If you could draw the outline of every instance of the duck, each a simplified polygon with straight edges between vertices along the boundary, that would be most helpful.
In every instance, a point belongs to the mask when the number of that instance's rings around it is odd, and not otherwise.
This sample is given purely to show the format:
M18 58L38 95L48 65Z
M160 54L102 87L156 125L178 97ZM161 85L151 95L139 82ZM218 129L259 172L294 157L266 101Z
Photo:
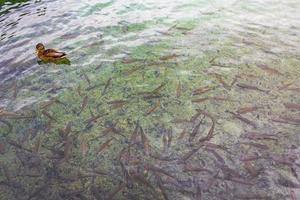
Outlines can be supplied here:
M66 58L67 53L56 51L58 50L50 49L45 49L45 47L42 43L38 43L36 46L36 50L38 58L43 61L55 61L60 60Z

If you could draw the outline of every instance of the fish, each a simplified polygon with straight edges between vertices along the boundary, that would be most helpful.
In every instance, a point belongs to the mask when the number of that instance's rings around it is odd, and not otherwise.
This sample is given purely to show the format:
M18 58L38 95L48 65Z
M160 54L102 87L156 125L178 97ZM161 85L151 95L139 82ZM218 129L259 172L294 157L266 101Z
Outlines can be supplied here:
M164 199L165 200L169 200L168 196L164 187L162 181L161 177L159 175L155 175L156 180L158 187L159 188L162 195Z
M13 125L9 122L5 120L1 119L1 116L0 118L0 122L1 122L7 126L8 130L5 132L10 133L11 133L13 129Z
M22 144L19 144L19 143L15 141L10 139L6 139L6 142L11 145L19 149L24 150L30 153L32 153L32 150L22 146Z
M121 62L124 64L130 64L135 62L142 61L141 59L133 58L124 58Z
M300 110L300 104L298 103L299 104L295 103L284 103L285 108L295 110Z
M6 147L5 143L1 142L0 143L0 154L4 154L6 151Z
M148 187L154 191L155 191L155 187L153 186L152 186L151 182L149 182L146 178L141 175L137 174L133 174L129 177L138 183L142 183L141 184Z
M282 73L277 70L270 67L265 64L257 64L256 66L270 75L283 75Z
M273 118L271 120L278 123L283 123L292 125L296 125L296 126L300 125L300 118L295 118L287 116L279 116L279 119Z
M171 126L167 131L168 141L167 145L170 149L171 145L173 136L173 131Z
M83 99L80 110L79 111L77 114L78 116L82 113L80 112L83 112L86 107L88 103L88 96L85 96Z
M189 138L189 142L193 142L192 141L195 137L196 135L199 131L200 126L202 123L204 118L201 118L203 119L199 121L197 125L196 125L192 131L192 133L191 133Z
M284 82L282 86L278 87L278 90L284 90L288 88L290 88L288 87L294 84L294 81L291 82L285 83Z
M173 59L179 56L178 54L171 54L169 55L165 55L160 57L159 60L165 61L168 60Z
M122 183L118 186L108 194L107 193L107 197L106 200L113 200L117 193L118 193L124 189L126 185L125 183Z
M189 164L188 164L184 166L183 171L186 172L192 171L193 172L206 172L210 174L213 174L213 171L203 167L193 166Z
M212 125L209 131L208 130L208 134L204 137L199 139L199 141L200 143L206 141L210 140L213 136L213 134L215 127L215 122L216 124L214 117L210 114L205 111L198 109L197 110L197 111L202 113L205 116L211 119L212 123Z
M0 108L0 118L3 117L17 117L21 116L21 115L14 112L5 111L5 110Z
M89 150L89 148L87 142L83 141L81 141L80 145L81 153L82 151L82 156L86 156L86 155Z
M291 188L300 188L300 184L299 183L293 182L293 181L286 178L281 175L280 176L277 180L277 183L281 186Z
M231 86L225 82L220 74L216 74L216 72L214 75L219 82L220 84L221 82L221 84L225 89L230 90L231 88Z
M164 152L165 151L167 150L168 139L168 136L164 133L162 139Z
M178 138L176 139L179 140L183 139L186 134L187 133L186 128L184 128L181 133L180 133Z
M98 154L99 154L109 147L110 147L111 143L114 139L115 138L112 138L106 141L106 142L101 145L100 146L98 150L97 149Z
M78 85L78 87L76 89L78 95L81 96L82 95L81 90L81 85Z
M45 110L43 110L42 113L44 115L51 120L56 121L57 121L52 115Z
M167 171L156 166L154 165L148 164L144 166L148 171L153 171L153 172L161 174L166 176L175 180L177 180L177 178L173 175Z
M72 138L69 136L67 136L64 142L64 156L62 161L66 161L69 160L70 156L70 154L72 146Z
M244 135L242 136L251 140L273 140L277 141L278 139L277 135L273 134L269 134L256 132L249 132Z
M87 73L83 73L82 75L87 82L90 87L91 83L91 82L89 78L86 74Z
M245 161L247 162L244 162L243 166L246 171L253 177L257 177L259 175L260 171L256 169L254 165L249 161Z
M86 91L90 91L94 89L103 85L104 84L99 83L101 84L97 84L91 85L85 89ZM78 95L81 96L81 94Z
M246 114L247 113L256 111L256 110L264 108L263 106L252 106L250 107L245 107L239 108L236 112L239 114Z
M107 81L102 92L102 94L103 96L106 92L111 83L112 79L112 77L110 77Z
M120 108L126 105L127 103L128 105L128 101L124 100L113 100L115 101L111 101L107 103L111 105L113 109Z
M207 86L203 86L205 87L200 87L193 90L193 95L196 95L203 94L211 90L212 90L212 88Z
M270 148L266 145L258 143L250 142L240 142L240 144L245 145L247 145L252 146L257 148L266 150Z
M208 100L223 101L230 101L235 102L235 100L231 100L230 98L224 97L207 97L203 98L195 99L191 100L191 102L196 103L200 103Z
M237 85L237 86L243 89L254 90L266 93L267 93L271 92L268 90L261 89L256 86L249 85L241 83L239 83L235 85Z
M165 85L168 83L162 83L162 84L150 92L150 93L155 94L156 94L161 91L159 90L162 90L164 86L165 88Z
M141 139L146 156L147 155L149 155L150 147L149 139L147 137L144 132L143 128L141 126L139 127L140 129Z
M39 136L36 140L36 141L33 147L33 152L38 153L41 146L42 140L41 136L40 138Z
M147 110L144 114L144 116L147 116L153 112L161 106L159 105L161 105L159 100L158 100L155 105Z
M253 127L253 128L257 128L257 124L254 122L253 122L250 120L240 115L240 114L229 111L226 112L228 112L234 116L234 117L247 124Z
M178 99L181 95L182 91L182 86L180 81L178 81L176 89L176 96Z
M193 149L188 152L182 156L181 160L184 162L190 158L192 156L199 150L201 146L198 147Z

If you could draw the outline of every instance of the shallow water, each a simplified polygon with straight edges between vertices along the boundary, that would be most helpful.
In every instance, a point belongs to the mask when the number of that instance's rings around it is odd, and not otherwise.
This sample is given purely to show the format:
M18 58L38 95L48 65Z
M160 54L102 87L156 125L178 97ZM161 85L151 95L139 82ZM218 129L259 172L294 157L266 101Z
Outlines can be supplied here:
M137 1L80 1L68 0L63 3L56 1L8 1L0 4L0 85L0 119L1 187L3 199L296 199L300 197L299 169L300 95L300 36L300 5L297 0L279 1L274 0L258 1L238 0L193 1L159 1L155 0ZM58 49L67 52L71 65L38 62L34 49L37 42L42 42L49 48Z

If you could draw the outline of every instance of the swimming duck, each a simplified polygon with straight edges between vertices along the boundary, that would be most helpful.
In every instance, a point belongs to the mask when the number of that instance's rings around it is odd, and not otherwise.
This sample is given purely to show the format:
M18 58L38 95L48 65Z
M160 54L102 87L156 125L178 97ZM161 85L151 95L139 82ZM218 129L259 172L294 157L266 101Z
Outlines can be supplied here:
M53 49L45 49L45 47L42 43L38 43L36 46L36 49L38 58L42 60L43 61L54 61L59 60L65 58L66 54L67 53L57 51Z

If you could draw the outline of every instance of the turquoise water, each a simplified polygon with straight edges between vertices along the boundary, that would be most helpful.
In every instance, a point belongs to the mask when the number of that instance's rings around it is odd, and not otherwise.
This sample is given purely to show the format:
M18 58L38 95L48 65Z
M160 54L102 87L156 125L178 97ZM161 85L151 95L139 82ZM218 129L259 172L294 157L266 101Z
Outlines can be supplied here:
M118 0L114 1L80 1L68 0L63 2L57 1L0 1L0 168L0 199L295 199L299 199L299 157L300 61L300 3L296 0L281 1L215 0L159 1L155 0L137 1ZM67 53L71 65L39 62L35 54L35 44L43 42L47 48L53 48Z

